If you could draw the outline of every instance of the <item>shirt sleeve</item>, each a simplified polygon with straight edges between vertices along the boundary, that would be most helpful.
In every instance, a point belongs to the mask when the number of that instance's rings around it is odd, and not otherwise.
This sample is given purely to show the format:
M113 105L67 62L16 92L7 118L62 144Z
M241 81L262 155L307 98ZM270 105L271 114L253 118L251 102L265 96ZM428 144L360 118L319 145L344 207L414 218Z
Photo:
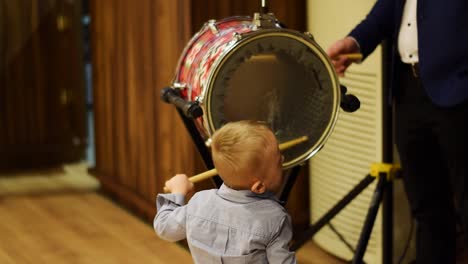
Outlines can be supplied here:
M292 226L291 221L289 216L285 216L283 219L281 224L277 233L272 240L268 245L266 251L268 261L272 264L283 264L296 263L295 253L289 250L289 243L292 238Z
M163 239L173 242L184 239L186 236L186 212L185 199L184 195L180 194L158 194L156 201L157 213L154 220L153 224L156 234Z

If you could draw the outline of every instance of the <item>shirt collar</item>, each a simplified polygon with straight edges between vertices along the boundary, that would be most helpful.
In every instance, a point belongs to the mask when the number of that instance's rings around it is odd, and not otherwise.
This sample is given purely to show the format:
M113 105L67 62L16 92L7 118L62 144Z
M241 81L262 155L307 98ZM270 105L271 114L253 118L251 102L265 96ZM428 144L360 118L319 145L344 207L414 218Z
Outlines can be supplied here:
M270 192L266 192L262 194L257 194L249 190L235 190L229 187L224 184L222 184L220 188L217 191L218 196L222 197L222 198L233 202L240 203L249 203L264 199L270 199L279 202L274 193Z

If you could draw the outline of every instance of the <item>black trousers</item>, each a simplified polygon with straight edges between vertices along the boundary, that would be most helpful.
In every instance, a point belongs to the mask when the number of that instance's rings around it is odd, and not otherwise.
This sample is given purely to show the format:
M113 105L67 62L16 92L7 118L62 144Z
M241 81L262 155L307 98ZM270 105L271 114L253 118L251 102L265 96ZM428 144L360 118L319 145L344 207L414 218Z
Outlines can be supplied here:
M456 221L455 204L459 205L462 209L465 225L468 218L467 212L468 208L466 181L468 177L468 101L454 107L437 107L426 94L419 78L414 76L410 65L400 67L399 78L400 89L395 99L396 137L396 142L403 170L403 179L413 215L417 222L417 263L430 264L428 263L448 264L455 263L456 239Z

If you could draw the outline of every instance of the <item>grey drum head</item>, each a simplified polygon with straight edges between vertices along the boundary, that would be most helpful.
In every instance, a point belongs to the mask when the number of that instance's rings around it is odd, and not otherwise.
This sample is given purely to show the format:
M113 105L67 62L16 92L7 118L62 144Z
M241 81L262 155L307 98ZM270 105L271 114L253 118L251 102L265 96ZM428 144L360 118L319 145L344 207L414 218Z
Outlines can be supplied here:
M254 33L247 37L231 50L219 64L207 95L208 122L213 132L228 122L242 120L256 120L265 122L273 129L279 144L303 136L308 136L308 141L283 151L285 157L284 168L288 168L304 162L320 149L331 132L337 117L339 102L339 87L334 70L326 55L315 42L308 37L293 31L286 30Z

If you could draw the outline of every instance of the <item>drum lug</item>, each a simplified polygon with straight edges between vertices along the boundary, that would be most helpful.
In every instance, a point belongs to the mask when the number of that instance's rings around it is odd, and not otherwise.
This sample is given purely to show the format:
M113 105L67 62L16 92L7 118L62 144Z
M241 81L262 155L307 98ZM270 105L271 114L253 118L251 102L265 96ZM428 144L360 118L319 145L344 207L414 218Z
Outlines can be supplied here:
M212 19L208 21L208 26L213 34L217 36L219 35L219 31L216 25L216 20Z
M305 35L310 38L310 39L315 41L314 36L313 37L312 33L308 32L304 32Z
M210 138L208 138L205 142L205 146L208 148L210 148L212 143L212 139Z
M237 32L234 32L233 34L233 38L237 41L241 40L242 39L242 35Z
M172 88L179 90L183 90L187 88L187 85L185 83L173 82L172 84ZM191 98L191 91L189 88L188 93L188 98Z
M203 104L203 97L201 96L196 96L195 99L195 101L201 104L202 102Z
M186 88L186 84L184 83L174 82L172 86L175 88L181 89L185 89Z
M273 13L254 13L253 21L252 22L254 26L253 30L256 30L260 28L277 28L276 22L277 20Z

